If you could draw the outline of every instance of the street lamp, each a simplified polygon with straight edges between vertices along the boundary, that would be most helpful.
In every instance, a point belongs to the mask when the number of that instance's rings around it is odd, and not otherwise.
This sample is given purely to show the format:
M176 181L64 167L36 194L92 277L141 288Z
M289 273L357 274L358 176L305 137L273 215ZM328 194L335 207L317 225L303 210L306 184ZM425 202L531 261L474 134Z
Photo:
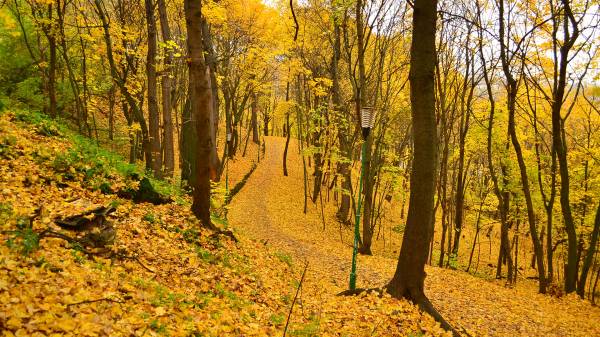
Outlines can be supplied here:
M363 139L361 153L361 172L359 182L358 201L356 211L354 231L354 240L352 260L352 267L350 275L349 286L350 290L356 290L356 261L358 250L358 244L360 236L359 227L361 212L361 199L365 162L367 147L367 140L371 130L373 128L375 119L375 110L371 107L366 106L361 108L361 126Z
M225 182L226 186L226 191L225 200L229 201L228 200L229 198L229 194L228 173L228 166L229 155L228 153L229 149L229 145L232 138L232 134L228 132L226 136L225 153L225 160L226 180ZM226 211L225 214L225 220L227 216L227 215Z

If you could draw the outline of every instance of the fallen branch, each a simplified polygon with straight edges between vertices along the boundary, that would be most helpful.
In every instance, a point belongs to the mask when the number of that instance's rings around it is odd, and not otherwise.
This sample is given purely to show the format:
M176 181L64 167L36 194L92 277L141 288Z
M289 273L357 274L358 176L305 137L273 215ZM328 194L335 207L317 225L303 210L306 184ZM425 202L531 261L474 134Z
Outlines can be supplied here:
M299 285L298 286L295 295L291 304L286 323L283 334L283 337L285 337L288 327L290 319L292 314L293 308L297 299L298 295L303 283L307 269L308 265L308 261L307 261L304 268Z
M93 303L100 302L110 302L122 304L124 301L117 300L109 298L101 298L99 299L91 300L87 300L79 302L71 303L67 304L67 308L69 308L72 306L83 304Z
M156 273L156 272L142 263L138 256L129 256L124 254L118 253L112 252L114 253L110 256L113 257L118 257L123 259L127 259L136 261L139 265L148 271L152 273Z

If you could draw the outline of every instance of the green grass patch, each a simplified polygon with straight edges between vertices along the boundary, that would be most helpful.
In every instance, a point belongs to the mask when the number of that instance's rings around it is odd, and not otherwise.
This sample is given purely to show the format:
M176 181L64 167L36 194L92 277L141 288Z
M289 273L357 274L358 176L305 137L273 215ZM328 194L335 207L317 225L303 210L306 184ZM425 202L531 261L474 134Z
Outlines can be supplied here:
M278 258L280 261L286 263L290 268L293 266L292 257L288 254L283 252L277 251L279 252L275 252L274 256Z

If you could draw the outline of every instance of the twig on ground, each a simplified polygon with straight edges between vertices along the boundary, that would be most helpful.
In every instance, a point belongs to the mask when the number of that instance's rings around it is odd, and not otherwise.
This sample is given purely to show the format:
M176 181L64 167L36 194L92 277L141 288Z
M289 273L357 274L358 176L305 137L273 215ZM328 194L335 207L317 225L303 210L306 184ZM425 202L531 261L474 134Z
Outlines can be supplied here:
M155 271L148 267L143 263L141 261L138 256L131 256L120 253L113 253L112 256L118 257L120 258L132 260L136 261L139 265L148 271L152 273L156 273Z
M287 336L286 335L289 323L293 310L293 308L297 299L298 295L303 283L308 266L308 261L307 261L304 268L301 278L301 279L297 288L295 295L291 304L286 323L283 334L283 337Z
M72 306L83 304L93 303L100 302L110 302L122 304L124 301L114 299L110 298L101 298L99 299L91 300L87 300L79 302L71 303L67 304L67 308L71 307Z

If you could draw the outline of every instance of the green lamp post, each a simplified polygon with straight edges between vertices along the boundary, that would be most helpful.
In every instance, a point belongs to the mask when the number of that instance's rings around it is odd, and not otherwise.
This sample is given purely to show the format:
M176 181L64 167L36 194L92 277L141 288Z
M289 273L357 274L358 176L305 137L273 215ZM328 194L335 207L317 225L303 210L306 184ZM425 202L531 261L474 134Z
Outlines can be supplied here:
M354 239L352 260L352 264L349 282L349 286L350 290L356 290L356 262L358 250L358 245L360 237L359 227L361 214L362 188L363 182L365 161L367 148L367 142L370 132L374 125L375 117L374 111L372 107L361 107L361 124L363 140L361 150L361 171L359 181L358 199L356 211L354 231Z
M230 141L231 143L232 135L231 133L227 133L226 137L225 150L225 169L226 173L225 182L226 191L225 198L226 202L228 202L229 196L229 190L228 173L228 169L229 153L228 152ZM227 212L225 212L225 219L227 219Z

